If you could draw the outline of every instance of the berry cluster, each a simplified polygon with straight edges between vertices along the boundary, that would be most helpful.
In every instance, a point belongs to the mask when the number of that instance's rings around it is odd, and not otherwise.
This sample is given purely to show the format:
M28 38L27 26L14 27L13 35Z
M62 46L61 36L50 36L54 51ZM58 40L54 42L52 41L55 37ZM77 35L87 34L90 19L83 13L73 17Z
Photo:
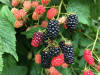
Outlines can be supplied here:
M23 26L23 24L24 26L27 20L28 22L29 15L26 15L31 11L29 10L34 9L33 13L32 14L32 19L34 20L38 20L42 17L45 12L46 11L44 6L50 4L48 3L52 0L41 0L41 5L39 1L34 1L30 2L32 1L17 0L12 0L12 5L14 8L12 8L11 12L13 13L16 19L16 21L14 25L15 28L19 28ZM57 14L58 10L56 8L52 8L48 10L47 13L47 18L49 19L53 19ZM20 9L17 9L16 7L20 5L24 6ZM42 26L44 26L43 23Z

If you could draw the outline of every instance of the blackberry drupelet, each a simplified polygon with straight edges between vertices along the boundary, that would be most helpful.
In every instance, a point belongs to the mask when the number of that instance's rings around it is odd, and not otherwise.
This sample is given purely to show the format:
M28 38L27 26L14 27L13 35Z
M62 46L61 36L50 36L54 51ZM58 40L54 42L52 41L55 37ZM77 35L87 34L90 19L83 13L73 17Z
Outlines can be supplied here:
M74 61L74 47L73 49L72 45L68 45L64 46L64 59L65 63L70 64L72 64Z
M41 63L43 68L50 68L50 64L51 62L50 61L51 57L49 53L50 52L44 51L46 52L43 51L41 55Z
M53 40L54 39L58 36L59 30L59 28L58 21L54 19L55 20L51 20L48 24L47 29L46 29L49 36L49 39Z
M60 48L56 47L54 48L50 47L49 50L51 56L57 56L60 52Z
M66 22L66 26L67 24L68 29L73 30L75 30L77 26L78 22L78 16L74 14L72 14L68 16Z

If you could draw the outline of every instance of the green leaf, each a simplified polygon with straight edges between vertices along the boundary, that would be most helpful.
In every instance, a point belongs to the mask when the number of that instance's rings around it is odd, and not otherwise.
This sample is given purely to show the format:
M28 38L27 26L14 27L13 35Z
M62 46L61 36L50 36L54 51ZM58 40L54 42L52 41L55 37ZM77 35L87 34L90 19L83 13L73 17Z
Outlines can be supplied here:
M80 67L84 67L85 66L85 62L83 56L79 62L79 65Z
M8 20L12 25L13 26L14 26L15 18L14 16L9 9L8 6L5 5L1 7L3 8L0 9L0 16Z
M2 42L2 48L4 52L9 53L14 56L17 61L18 61L18 57L16 53L16 42L15 33L17 32L15 32L13 27L11 26L12 24L10 22L3 18L0 18L0 35Z
M42 27L30 27L32 28L28 31L24 32L21 33L24 35L26 35L27 38L32 38L34 32L38 32L40 30L41 31L45 29Z
M32 65L32 69L30 75L40 75L42 69L41 65L35 63Z
M0 39L0 75L3 69L4 64L3 66L3 60L2 56L3 52L2 45L1 36Z
M10 67L7 69L3 71L1 75L26 75L27 71L27 68L23 66L13 66L11 67Z
M88 1L86 0L70 0L67 6L67 11L71 13L76 12L76 14L77 14L79 18L79 22L85 24L89 25L89 21L90 11L89 4L89 0Z
M11 0L0 0L0 2L1 2L9 6L10 8L11 6Z
M91 17L96 20L98 19L99 16L100 18L100 0L93 0L97 2L93 3L91 1L90 11L91 9Z
M8 54L4 54L3 57L4 63L4 67L2 72L1 75L26 75L27 72L27 68L24 66L17 66L17 64L13 56L12 56Z
M57 67L58 71L62 73L62 75L72 75L71 72L71 70L67 68Z
M84 37L80 39L80 44L81 46L86 48L86 47L92 43L93 42L85 37Z
M2 72L3 68L3 62L2 53L0 51L0 72Z

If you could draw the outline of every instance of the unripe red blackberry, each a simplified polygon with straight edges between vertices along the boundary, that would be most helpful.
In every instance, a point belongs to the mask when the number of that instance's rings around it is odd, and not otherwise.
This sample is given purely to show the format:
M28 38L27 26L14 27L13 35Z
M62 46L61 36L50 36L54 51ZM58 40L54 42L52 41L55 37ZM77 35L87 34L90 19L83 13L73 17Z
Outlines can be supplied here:
M78 16L74 14L70 14L67 18L66 20L66 24L68 28L68 29L73 30L75 30L77 26L78 22Z
M38 47L41 43L43 38L43 34L40 32L35 32L32 39L31 45L34 47Z
M83 75L94 75L94 73L90 70L85 70L83 73Z
M44 51L43 51L41 55L41 63L43 68L50 68L51 61L50 63L50 61L51 57L49 53L50 52Z
M56 38L58 36L59 30L58 21L54 19L55 20L50 20L50 23L49 21L46 31L47 29L47 34L48 34L50 39L52 40Z
M89 49L85 49L87 50L84 50L84 55L83 53L85 61L92 66L96 65L95 64L94 59L92 55L92 53Z

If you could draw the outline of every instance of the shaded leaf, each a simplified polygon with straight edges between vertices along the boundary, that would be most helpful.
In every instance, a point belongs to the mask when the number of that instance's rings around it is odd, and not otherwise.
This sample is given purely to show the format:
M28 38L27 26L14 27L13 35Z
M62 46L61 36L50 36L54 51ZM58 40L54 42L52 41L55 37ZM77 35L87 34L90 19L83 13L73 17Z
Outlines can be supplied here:
M41 65L34 63L32 66L31 72L30 75L40 75L42 69Z
M85 24L89 25L89 19L90 13L89 2L90 4L89 0L88 1L86 0L70 0L67 6L67 11L71 13L76 12L76 14L77 14L79 18L79 22Z
M42 27L31 27L31 29L25 32L22 32L23 35L26 35L27 38L32 38L34 32L38 32L40 30L41 31L45 29Z
M10 8L11 6L11 0L0 0L0 2L1 2L9 6Z

